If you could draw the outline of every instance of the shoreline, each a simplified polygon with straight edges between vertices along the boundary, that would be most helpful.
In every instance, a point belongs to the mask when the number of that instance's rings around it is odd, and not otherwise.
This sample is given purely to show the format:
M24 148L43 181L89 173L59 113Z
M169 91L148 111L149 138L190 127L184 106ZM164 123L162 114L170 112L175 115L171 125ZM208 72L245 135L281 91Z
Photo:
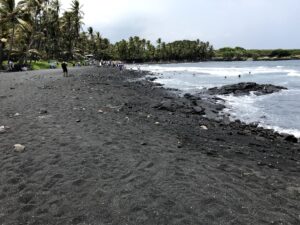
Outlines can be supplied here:
M229 113L225 113L221 115L223 115L225 120L229 120L232 122L239 121L245 124L250 125L256 124L257 126L267 130L272 130L273 132L282 136L292 136L294 137L289 137L299 142L300 138L300 135L299 137L294 133L290 133L287 131L292 130L294 130L294 129L282 128L275 125L269 125L265 126L260 123L259 121L249 122L241 121L241 120L237 118L233 119ZM224 102L222 105L223 105L225 110L226 106L226 99L222 98L222 94L209 94L205 93L208 91L207 89L203 90L199 90L199 92L193 94L188 92L184 92L178 89L166 88L165 87L166 90L173 91L180 93L181 93L182 97L185 94L193 95L196 97L202 97L213 96L210 98L216 98ZM151 77L144 78L148 81L152 82L156 85L158 85L164 87L164 84L155 82L158 78L159 78L160 74L159 72L154 72L145 70L141 70L129 69L132 71L138 71L146 73L146 76L150 76ZM238 83L231 85L233 86L237 84L240 84L240 82L236 82ZM300 131L299 130L295 129L295 133ZM226 87L226 85L219 87L220 88ZM270 85L268 84L264 84L266 87ZM285 130L286 132L283 132L279 130ZM264 95L269 94L271 93L265 93L267 94L262 94ZM283 88L283 90L288 90L285 88ZM276 128L273 127L278 127L276 131ZM219 113L223 113L222 111ZM215 88L210 88L213 89Z
M69 78L63 78L60 70L2 74L0 78L0 126L10 127L0 135L0 181L0 223L11 225L16 224L108 224L214 224L272 224L276 223L295 224L299 223L300 199L300 164L299 143L285 141L283 137L267 130L238 122L211 119L203 117L204 113L214 118L223 107L203 98L190 95L181 97L147 80L130 81L144 76L148 73L126 70L122 72L113 68L97 68L90 67L73 69ZM22 152L14 152L13 144L22 144L27 148Z
M231 60L219 59L221 60L216 59L199 61L167 61L159 62L161 61L155 62L136 62L134 63L126 62L127 65L141 65L146 64L144 65L161 64L170 64L187 63L193 63L210 62L252 62L250 61L256 62L265 61L270 62L275 61L273 62L280 61L300 61L300 58L296 58L284 59L277 58L279 59L265 59L251 60L247 59L243 60Z
M129 65L143 65L143 64L147 65L158 64L158 65L163 64L169 64L188 63L192 63L211 62L247 62L251 61L255 62L264 61L300 61L300 58L281 59L280 58L278 59L267 59L251 60L247 59L243 60L223 60L225 59L217 60L219 59L212 60L194 61L173 61L155 62L149 62L133 63L127 62L124 64ZM24 72L49 70L49 69L42 68L40 69L35 69L24 71L20 71L10 72L9 73ZM9 72L7 70L0 70L0 74L3 73L7 73ZM51 69L54 70L60 70L60 68L55 68L57 69ZM71 68L75 68L72 66L68 67ZM82 66L85 67L90 67L88 66Z

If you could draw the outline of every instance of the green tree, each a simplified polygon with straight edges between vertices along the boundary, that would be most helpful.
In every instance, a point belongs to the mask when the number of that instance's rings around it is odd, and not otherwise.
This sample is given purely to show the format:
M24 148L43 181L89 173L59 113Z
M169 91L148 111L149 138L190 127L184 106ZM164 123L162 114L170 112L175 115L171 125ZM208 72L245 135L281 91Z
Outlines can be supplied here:
M78 40L80 33L81 27L83 23L82 21L83 17L83 11L82 13L81 8L79 0L73 0L72 2L71 11L73 23L72 32L74 40L75 38L74 43L76 47L77 45Z
M6 23L10 28L11 26L9 38L10 39L9 44L8 57L7 55L9 61L10 60L12 49L13 51L14 40L16 28L18 26L26 26L27 23L23 20L22 19L22 8L20 3L16 4L15 0L0 0L0 9L1 19L1 23L3 23L3 27Z

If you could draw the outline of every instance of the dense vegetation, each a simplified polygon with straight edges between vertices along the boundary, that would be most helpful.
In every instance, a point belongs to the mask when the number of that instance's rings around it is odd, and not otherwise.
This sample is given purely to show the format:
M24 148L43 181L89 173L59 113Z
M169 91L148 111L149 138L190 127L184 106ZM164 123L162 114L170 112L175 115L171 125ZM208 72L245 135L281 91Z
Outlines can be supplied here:
M240 47L232 48L223 48L215 51L212 45L208 42L184 40L167 43L163 42L160 38L154 43L136 36L113 44L106 38L103 37L90 26L87 30L83 30L83 15L79 0L73 0L69 10L62 13L61 10L60 0L21 0L17 4L15 0L0 0L0 69L4 61L12 60L21 64L31 64L32 60L40 59L47 60L53 59L58 60L78 61L83 59L86 54L93 54L96 59L111 60L109 59L131 62L168 61L192 61L209 60L213 59L218 60L229 60L264 59L264 57L282 58L291 57L295 57L300 54L300 50L246 50Z
M254 49L249 50L239 47L232 48L226 47L215 51L215 59L218 60L229 60L227 61L234 60L248 60L246 59L261 60L292 59L300 59L300 50L296 49L286 50L282 49L268 50L252 50Z
M193 41L187 40L177 41L170 43L166 43L158 39L155 47L151 42L140 38L136 36L129 38L129 41L122 40L114 45L116 54L114 56L119 59L127 61L143 62L146 61L185 61L183 60L191 61L195 61L212 59L214 52L213 47L207 42L202 42L199 40Z
M147 61L174 60L206 60L212 58L214 51L212 46L207 42L182 40L171 43L165 43L160 39L154 44L147 40L138 37L134 37L112 44L108 39L101 36L99 32L95 32L91 26L85 32L82 28L83 22L83 15L79 0L73 0L69 10L61 13L61 9L60 0L21 0L17 4L15 0L0 0L0 65L5 60L12 60L17 61L21 64L26 64L30 61L36 59L79 60L83 59L85 55L92 54L98 59L102 59L106 60L110 59L141 62Z

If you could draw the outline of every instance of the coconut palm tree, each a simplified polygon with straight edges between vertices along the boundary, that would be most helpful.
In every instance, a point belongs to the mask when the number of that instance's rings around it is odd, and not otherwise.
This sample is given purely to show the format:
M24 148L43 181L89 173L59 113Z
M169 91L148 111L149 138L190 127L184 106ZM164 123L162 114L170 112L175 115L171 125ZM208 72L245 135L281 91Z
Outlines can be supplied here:
M49 46L50 50L50 55L54 58L58 58L59 56L59 45L61 38L60 29L59 31L60 25L59 15L61 6L59 0L54 0L50 2L50 5L47 11L46 25L48 29L46 30L48 31L47 46Z
M80 31L83 24L82 20L83 18L83 11L82 13L81 8L79 0L73 0L71 5L71 9L73 24L73 31L75 46L77 46L79 35L80 37Z
M88 27L89 41L89 53L94 53L95 55L96 51L96 46L97 48L95 41L94 31L92 27Z
M61 19L60 26L61 24L60 29L62 31L63 37L62 35L63 40L62 43L62 47L65 51L65 58L66 56L69 58L73 58L73 44L74 40L73 31L73 19L72 21L73 16L71 12L65 11L67 12L64 12L63 16ZM65 46L67 47L64 47Z
M11 27L10 31L8 57L8 61L10 60L12 49L13 49L15 32L18 25L19 26L27 26L27 22L22 19L22 13L23 11L22 4L18 3L17 5L15 0L0 0L0 7L1 21L3 24L2 26L6 24L9 27Z
M5 45L7 41L7 34L8 30L4 23L1 23L0 26L0 70L4 68L3 67L4 53ZM0 21L2 21L2 15L0 15Z

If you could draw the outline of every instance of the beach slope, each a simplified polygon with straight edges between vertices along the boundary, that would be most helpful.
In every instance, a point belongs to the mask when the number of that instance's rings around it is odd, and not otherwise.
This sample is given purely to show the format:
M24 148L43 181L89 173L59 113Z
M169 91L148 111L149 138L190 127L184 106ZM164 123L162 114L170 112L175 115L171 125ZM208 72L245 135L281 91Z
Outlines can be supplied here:
M293 225L300 224L300 151L299 144L294 142L293 138L275 134L271 131L235 122L205 118L203 115L216 113L221 107L192 96L186 96L182 98L146 80L138 80L144 72L120 71L116 69L87 67L71 69L69 78L63 78L60 70L50 70L21 73L0 73L0 157L0 224L8 225L25 224L82 224L146 225L197 224L288 224ZM13 147L18 144L26 148Z

